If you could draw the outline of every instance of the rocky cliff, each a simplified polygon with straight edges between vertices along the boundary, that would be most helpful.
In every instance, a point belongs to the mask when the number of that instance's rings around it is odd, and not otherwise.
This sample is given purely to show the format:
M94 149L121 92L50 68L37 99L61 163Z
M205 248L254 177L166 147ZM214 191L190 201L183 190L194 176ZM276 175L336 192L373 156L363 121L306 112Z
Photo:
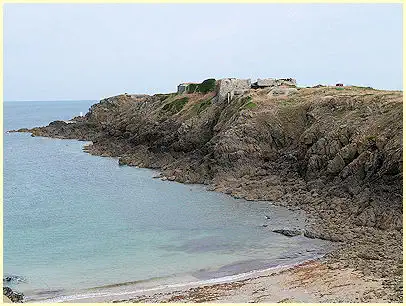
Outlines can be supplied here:
M106 156L119 156L119 164L162 169L162 175L168 179L186 183L198 183L209 184L210 188L250 200L269 200L283 205L302 208L318 219L312 226L327 239L347 242L353 245L360 241L369 246L368 251L357 246L357 253L345 254L363 265L365 273L377 266L385 270L386 276L398 273L401 268L402 232L402 91L384 91L358 87L335 87L295 88L289 87L253 88L234 93L231 100L218 99L219 88L206 93L139 95L122 95L105 99L92 106L86 116L74 118L75 123L53 122L46 127L19 130L38 136L79 139L93 141L85 149L88 153ZM368 259L362 252L386 259L385 264L366 265ZM373 240L383 236L378 245ZM389 260L393 267L388 269Z

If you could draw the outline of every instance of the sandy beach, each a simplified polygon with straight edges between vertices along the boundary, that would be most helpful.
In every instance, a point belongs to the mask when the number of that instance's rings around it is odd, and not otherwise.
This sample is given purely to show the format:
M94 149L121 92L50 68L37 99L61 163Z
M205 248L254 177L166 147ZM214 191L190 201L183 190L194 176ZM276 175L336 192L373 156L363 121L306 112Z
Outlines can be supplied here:
M338 268L327 260L322 259L309 261L289 268L282 268L260 272L242 279L229 282L196 286L186 285L180 287L162 288L146 292L130 293L117 293L110 295L64 301L77 303L84 302L123 302L160 303L164 302L181 303L201 303L205 302L222 303L263 303L304 302L308 303L317 302L367 302L371 301L378 302L388 302L387 298L382 294L382 280L371 277L366 277L351 268Z
M259 276L239 281L221 284L211 285L170 292L161 292L151 295L145 295L127 300L116 300L116 302L207 302L229 303L298 302L366 302L373 297L369 294L380 287L380 282L376 280L362 277L361 274L351 269L335 269L327 264L317 261L312 261L287 270L267 273ZM385 302L384 298L379 302Z

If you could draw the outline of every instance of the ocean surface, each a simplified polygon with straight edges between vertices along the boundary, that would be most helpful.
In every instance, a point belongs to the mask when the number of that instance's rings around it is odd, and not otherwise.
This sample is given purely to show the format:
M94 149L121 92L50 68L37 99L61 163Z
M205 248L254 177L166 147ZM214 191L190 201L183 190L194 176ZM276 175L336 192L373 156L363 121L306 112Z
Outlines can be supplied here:
M7 130L45 125L54 120L68 120L82 112L86 113L89 107L97 101L52 101L12 102L4 102L4 276L20 277L4 284L24 293L28 301L52 299L56 301L74 300L76 296L91 296L125 288L145 289L167 284L191 282L209 282L247 272L300 262L324 254L329 246L325 241L308 239L302 236L291 238L272 232L273 229L304 227L304 215L266 202L250 202L219 193L206 191L203 185L188 185L154 179L155 171L118 165L117 159L105 157L92 156L82 151L85 142L34 137L27 133L6 133ZM264 215L271 217L268 221Z

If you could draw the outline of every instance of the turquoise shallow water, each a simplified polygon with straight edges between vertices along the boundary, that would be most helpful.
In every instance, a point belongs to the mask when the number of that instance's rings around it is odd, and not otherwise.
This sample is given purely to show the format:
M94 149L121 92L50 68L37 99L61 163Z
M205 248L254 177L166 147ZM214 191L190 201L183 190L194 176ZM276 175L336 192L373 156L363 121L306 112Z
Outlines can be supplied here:
M180 184L151 178L157 173L152 170L118 166L116 159L88 155L82 151L84 142L33 137L25 133L4 134L4 273L25 277L26 282L8 284L25 293L28 299L39 299L102 290L116 284L139 281L140 287L163 282L206 280L274 266L297 262L323 253L328 245L324 242L300 237L289 238L272 232L274 228L303 227L303 216L284 208L272 206L270 202L249 202L218 193L206 191L204 186ZM4 102L4 130L44 125L56 119L69 119L88 109L96 101L64 101L38 102ZM264 214L271 215L271 220L264 219Z

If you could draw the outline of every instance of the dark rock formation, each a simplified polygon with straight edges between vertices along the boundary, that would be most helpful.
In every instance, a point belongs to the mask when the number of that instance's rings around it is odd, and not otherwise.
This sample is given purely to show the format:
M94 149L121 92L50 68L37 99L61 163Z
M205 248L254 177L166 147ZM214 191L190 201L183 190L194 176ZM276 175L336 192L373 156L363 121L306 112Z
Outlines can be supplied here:
M10 275L5 275L3 278L3 283L11 283L15 284L22 283L28 282L27 281L24 277L16 275L8 274Z
M318 239L330 241L335 242L342 242L344 241L343 238L338 235L326 233L323 232L317 233L306 230L305 230L303 234L306 237L312 239Z
M302 234L303 233L299 230L280 229L275 229L277 230L273 230L273 232L281 234L286 236L291 237L297 236Z
M19 303L23 302L24 296L22 293L19 293L12 290L11 288L7 287L3 287L3 295L9 298L12 302Z

